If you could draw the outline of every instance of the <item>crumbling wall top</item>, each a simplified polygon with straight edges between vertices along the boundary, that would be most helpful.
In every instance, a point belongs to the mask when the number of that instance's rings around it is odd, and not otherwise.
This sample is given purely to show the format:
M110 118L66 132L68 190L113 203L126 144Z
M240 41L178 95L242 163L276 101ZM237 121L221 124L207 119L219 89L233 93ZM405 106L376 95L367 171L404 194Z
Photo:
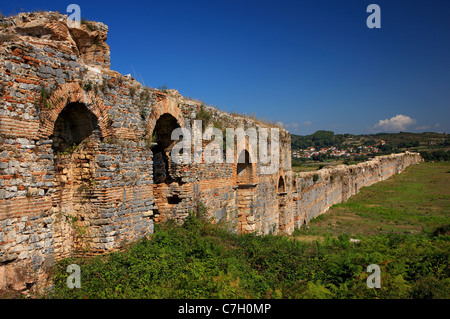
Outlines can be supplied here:
M1 18L0 21L1 26L0 33L2 37L2 42L6 40L13 41L24 41L37 45L54 47L62 51L74 54L81 58L87 64L106 69L110 69L110 50L108 45L106 44L108 29L106 25L100 22L94 22L83 20L78 24L73 21L68 19L68 16L57 12L50 12L41 11L37 12L22 12L15 16Z

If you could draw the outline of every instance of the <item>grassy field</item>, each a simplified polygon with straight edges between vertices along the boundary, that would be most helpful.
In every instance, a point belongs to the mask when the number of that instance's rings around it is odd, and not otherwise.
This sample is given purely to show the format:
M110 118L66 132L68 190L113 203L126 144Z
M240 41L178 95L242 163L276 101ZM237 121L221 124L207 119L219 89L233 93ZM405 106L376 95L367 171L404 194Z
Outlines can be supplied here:
M396 175L385 181L361 189L359 193L352 197L347 202L332 206L327 213L320 216L310 222L309 228L295 232L299 239L303 236L321 238L326 234L334 237L345 234L355 237L359 235L372 235L392 232L407 234L430 234L441 226L450 224L450 165L447 161L442 163L425 163L409 166L404 173Z
M344 163L343 159L339 160L328 160L321 162L313 161L309 161L298 163L293 163L292 170L297 173L303 172L314 171L315 171L321 168L329 166L335 166L340 165Z
M450 298L450 280L449 257L450 247L449 224L449 189L450 167L448 163L436 164L424 163L410 167L402 174L366 188L347 202L333 207L329 212L311 222L308 229L297 230L292 236L274 236L238 235L227 232L217 225L212 225L202 218L204 210L193 214L181 228L169 223L159 225L153 235L129 246L125 251L92 258L71 258L61 261L53 270L54 290L44 298L301 298L321 299L330 298L348 299L391 298ZM77 263L81 269L81 289L67 289L67 265ZM368 288L366 282L368 277L367 268L369 264L378 264L381 270L381 288ZM351 242L349 238L359 238L359 242Z

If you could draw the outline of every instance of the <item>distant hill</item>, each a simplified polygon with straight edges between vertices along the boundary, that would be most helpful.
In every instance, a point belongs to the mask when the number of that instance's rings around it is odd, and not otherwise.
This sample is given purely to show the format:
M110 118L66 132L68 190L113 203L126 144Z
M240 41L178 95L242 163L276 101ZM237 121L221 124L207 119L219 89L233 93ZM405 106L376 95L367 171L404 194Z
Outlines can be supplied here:
M330 131L321 130L309 135L303 136L299 135L291 134L291 145L292 149L304 149L312 146L316 148L335 146L338 147L346 140L342 134L335 135L334 132Z
M393 133L361 134L362 135L348 134L335 134L331 131L320 130L312 134L304 136L291 134L291 142L292 150L299 149L304 149L311 146L318 148L334 146L338 148L350 144L354 146L365 145L367 146L380 144L380 149L384 152L393 152L397 150L412 149L420 150L442 148L450 148L450 134L430 132L420 133L411 133L407 132Z

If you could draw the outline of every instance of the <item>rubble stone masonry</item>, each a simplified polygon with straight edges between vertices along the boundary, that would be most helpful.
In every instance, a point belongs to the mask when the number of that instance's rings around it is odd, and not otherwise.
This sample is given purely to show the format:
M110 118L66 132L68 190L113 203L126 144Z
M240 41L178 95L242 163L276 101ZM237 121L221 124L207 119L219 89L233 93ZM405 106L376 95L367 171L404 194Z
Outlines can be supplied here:
M384 179L421 160L419 155L410 153L379 157L366 163L321 170L317 172L294 174L291 168L290 134L280 127L280 160L278 170L272 174L261 174L259 163L210 163L176 164L169 158L173 142L169 135L176 127L191 128L194 119L203 119L203 124L222 129L228 128L273 127L254 118L226 113L211 107L204 107L201 102L183 97L175 90L158 90L145 87L128 75L124 76L110 69L110 52L106 42L108 27L98 22L84 22L78 28L67 22L67 16L54 12L40 12L0 18L0 288L24 289L36 282L56 260L78 253L93 254L111 251L154 232L154 224L173 218L179 225L201 202L206 208L211 222L220 222L236 233L254 232L261 234L290 233L334 204L347 199L363 187Z

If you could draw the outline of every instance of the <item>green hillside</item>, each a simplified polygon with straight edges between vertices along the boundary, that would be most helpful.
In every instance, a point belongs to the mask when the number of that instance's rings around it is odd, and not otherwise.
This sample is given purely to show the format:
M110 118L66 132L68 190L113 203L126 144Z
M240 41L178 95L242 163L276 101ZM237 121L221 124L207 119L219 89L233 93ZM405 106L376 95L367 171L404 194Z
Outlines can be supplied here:
M384 155L408 151L419 152L426 161L450 161L450 141L449 134L429 132L423 133L409 133L405 132L395 133L384 133L359 135L349 134L334 134L334 132L321 130L309 135L303 136L291 134L292 162L293 172L313 171L324 167L345 164L354 164L360 162L366 161L375 156Z
M383 150L390 151L400 151L406 149L415 149L419 151L422 149L450 148L450 134L429 132L423 133L410 133L406 132L394 133L388 133L366 134L359 135L349 134L335 134L331 131L325 131L321 130L309 135L303 136L291 134L291 143L292 149L304 149L311 146L318 148L334 146L340 148L346 145L353 145L357 146L362 145L375 145L379 143L385 143L386 147Z
M223 229L226 225L212 225L203 219L204 209L192 215L182 227L167 223L158 226L154 234L128 247L123 251L93 258L72 258L61 261L53 270L55 289L44 298L277 298L384 298L388 299L433 298L450 298L450 271L449 267L450 241L450 195L448 185L450 181L450 165L446 163L422 163L408 167L404 173L366 188L347 202L333 207L330 211L311 222L309 228L296 231L292 236L275 236L237 235ZM67 266L74 263L81 267L81 289L67 289ZM367 267L371 264L378 264L381 270L381 289L371 289L367 287ZM349 238L356 238L360 242L351 242Z

